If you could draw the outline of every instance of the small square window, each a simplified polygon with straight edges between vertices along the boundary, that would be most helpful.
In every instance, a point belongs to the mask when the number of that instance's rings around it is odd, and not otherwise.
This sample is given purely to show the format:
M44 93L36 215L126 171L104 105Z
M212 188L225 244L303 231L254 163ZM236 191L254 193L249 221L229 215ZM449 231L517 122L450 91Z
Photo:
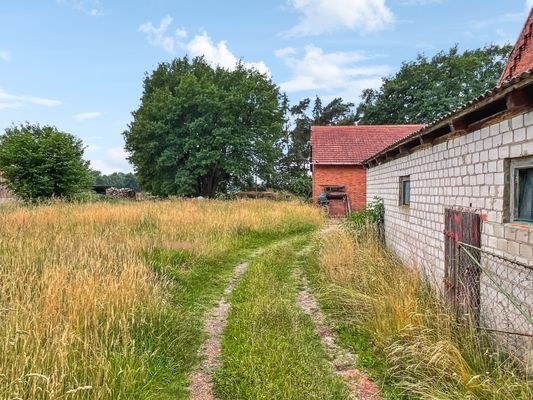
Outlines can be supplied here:
M400 177L400 191L399 202L400 206L409 206L410 204L410 176L404 176Z
M528 161L512 163L512 171L513 183L511 204L513 205L513 220L520 221L533 222L533 160Z

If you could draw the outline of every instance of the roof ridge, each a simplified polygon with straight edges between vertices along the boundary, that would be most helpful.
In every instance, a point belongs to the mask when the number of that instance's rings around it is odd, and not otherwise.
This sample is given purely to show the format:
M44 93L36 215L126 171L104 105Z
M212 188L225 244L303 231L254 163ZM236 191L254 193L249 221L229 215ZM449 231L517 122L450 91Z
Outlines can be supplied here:
M531 44L530 46L533 32L533 6L529 12L528 17L525 22L511 51L508 56L507 61L497 85L500 85L504 82L512 79L533 67L531 57L524 63L527 65L520 65L520 63L523 59L525 54L532 53Z

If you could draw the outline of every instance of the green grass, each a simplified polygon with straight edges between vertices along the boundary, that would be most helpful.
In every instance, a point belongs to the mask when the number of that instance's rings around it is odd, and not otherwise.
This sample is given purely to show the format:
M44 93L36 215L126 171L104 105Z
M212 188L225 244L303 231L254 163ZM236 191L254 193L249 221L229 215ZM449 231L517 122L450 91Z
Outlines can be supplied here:
M304 235L301 239L281 244L252 262L243 280L235 290L231 300L232 307L229 317L228 325L223 335L223 367L216 373L215 388L218 398L231 400L276 399L348 399L345 386L331 369L326 359L326 355L319 338L314 332L314 327L310 317L302 312L297 304L297 283L293 276L294 266L298 259L297 252L309 242L309 235Z
M188 378L199 362L198 350L205 339L203 324L206 312L213 307L222 294L232 275L235 266L243 260L249 259L255 249L266 247L280 240L289 240L295 235L316 228L311 224L302 224L280 232L261 233L253 232L240 232L236 234L231 247L222 253L204 257L198 256L186 249L171 250L157 248L145 253L146 261L159 277L170 282L169 296L173 307L141 313L138 329L134 329L138 352L132 355L132 361L120 360L116 365L129 365L138 366L112 375L119 377L125 374L137 374L137 379L128 379L139 384L129 388L126 399L188 399ZM143 359L146 354L152 355Z
M305 266L305 272L322 308L334 325L340 345L358 354L358 367L367 373L381 388L385 399L494 400L528 400L533 398L533 381L517 368L512 359L494 350L485 336L474 329L459 325L439 296L418 274L410 271L372 235L353 237L343 230L334 230L321 236L314 251L315 257Z

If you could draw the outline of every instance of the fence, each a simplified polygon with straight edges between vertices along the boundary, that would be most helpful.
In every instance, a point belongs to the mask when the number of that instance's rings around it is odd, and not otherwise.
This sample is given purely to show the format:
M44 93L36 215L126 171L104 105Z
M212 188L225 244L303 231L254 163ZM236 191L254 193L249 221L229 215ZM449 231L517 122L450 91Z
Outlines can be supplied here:
M514 355L523 360L531 357L533 341L533 267L490 253L468 243L458 242L456 255L459 259L457 271L454 275L451 284L456 287L453 305L459 321L469 320L481 330L490 332L495 344L506 352Z

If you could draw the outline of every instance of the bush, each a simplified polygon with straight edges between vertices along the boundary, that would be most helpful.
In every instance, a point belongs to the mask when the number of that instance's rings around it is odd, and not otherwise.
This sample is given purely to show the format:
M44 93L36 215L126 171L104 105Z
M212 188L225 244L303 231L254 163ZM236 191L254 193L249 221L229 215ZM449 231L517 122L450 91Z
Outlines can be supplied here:
M345 227L357 234L368 231L369 229L377 231L381 237L384 223L384 216L385 212L383 200L376 196L372 201L367 204L365 210L357 212L352 212L349 216Z
M2 176L6 179L7 187L23 200L40 200L55 197L70 197L88 186L90 182L88 162L82 159L83 153L83 146L81 140L68 133L59 131L54 127L28 124L7 128L4 135L0 137L0 169Z

